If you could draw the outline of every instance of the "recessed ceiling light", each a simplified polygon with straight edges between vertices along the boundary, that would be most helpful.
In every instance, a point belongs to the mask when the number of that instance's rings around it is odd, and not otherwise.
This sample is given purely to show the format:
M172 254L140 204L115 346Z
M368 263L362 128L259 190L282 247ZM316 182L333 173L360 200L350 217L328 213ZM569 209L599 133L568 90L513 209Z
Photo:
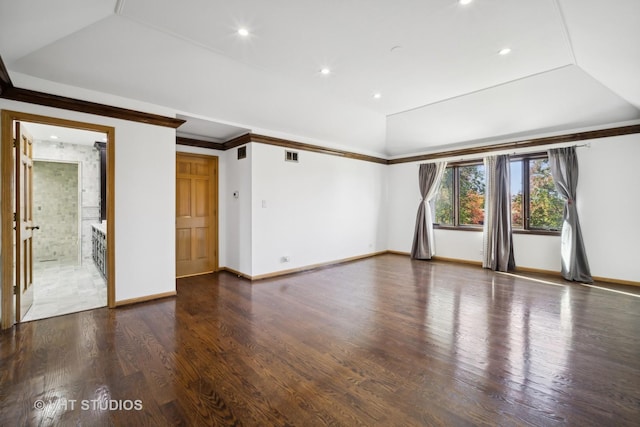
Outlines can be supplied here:
M321 74L325 75L329 75L331 72L332 71L328 68L322 68L320 71Z
M244 37L248 37L250 34L249 30L245 28L239 28L237 32L240 36Z
M50 138L53 139L58 139L59 137L55 135L51 135Z
M467 5L471 3L473 1L471 0L458 0L458 3L461 5Z
M500 56L501 55L506 55L510 53L511 51L511 49L509 48L504 48L502 49L498 52Z
M376 99L380 99L382 95L380 94L382 93L377 92L373 94L373 98Z

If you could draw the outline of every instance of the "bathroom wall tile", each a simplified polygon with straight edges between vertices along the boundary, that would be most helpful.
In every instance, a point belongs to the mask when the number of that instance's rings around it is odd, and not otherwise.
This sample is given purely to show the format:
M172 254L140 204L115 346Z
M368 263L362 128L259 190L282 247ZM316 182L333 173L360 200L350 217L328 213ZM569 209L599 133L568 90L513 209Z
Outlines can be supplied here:
M78 227L79 196L78 189L78 164L68 163L34 161L33 172L33 222L40 228L34 231L33 245L34 255L34 260L59 260L70 261L78 259L79 232Z
M91 262L91 224L100 222L99 216L100 208L100 165L99 152L92 146L72 144L62 142L34 141L34 160L41 160L75 162L79 165L82 185L81 194L81 230L80 242L82 263Z

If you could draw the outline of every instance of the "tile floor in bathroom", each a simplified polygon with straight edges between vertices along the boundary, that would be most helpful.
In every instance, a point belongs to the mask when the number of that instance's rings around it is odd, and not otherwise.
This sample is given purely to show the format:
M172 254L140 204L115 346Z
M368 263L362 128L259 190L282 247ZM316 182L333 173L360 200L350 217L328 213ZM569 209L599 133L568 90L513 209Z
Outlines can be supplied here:
M107 300L106 282L91 260L84 260L83 265L76 263L50 261L34 263L34 304L24 317L23 321L28 321L51 317L106 306Z

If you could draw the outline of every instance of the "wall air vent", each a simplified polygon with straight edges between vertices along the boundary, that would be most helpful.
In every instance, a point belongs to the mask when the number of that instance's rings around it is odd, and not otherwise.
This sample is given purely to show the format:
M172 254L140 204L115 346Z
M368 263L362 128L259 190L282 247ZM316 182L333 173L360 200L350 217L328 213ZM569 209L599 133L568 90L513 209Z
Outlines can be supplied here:
M243 159L247 157L247 148L246 146L242 146L238 148L237 153L237 158L238 160Z
M298 157L299 152L289 151L285 151L285 161L294 162L299 162Z

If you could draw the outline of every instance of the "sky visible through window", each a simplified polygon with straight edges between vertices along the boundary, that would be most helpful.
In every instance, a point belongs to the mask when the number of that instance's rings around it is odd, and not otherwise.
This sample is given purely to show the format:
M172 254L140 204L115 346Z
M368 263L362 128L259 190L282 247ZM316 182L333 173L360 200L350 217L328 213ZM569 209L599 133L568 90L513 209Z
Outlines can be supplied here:
M521 160L516 162L511 162L510 174L511 186L511 196L513 196L519 192L521 192L523 187L522 176L522 164Z

